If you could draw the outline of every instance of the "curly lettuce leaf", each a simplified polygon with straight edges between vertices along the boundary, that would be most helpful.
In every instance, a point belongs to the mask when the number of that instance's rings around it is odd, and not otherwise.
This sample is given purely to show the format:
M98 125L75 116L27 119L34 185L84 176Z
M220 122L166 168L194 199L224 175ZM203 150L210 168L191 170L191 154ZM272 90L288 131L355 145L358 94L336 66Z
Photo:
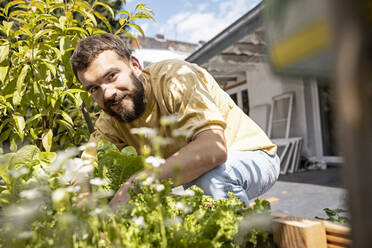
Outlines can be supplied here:
M126 147L119 151L116 146L107 141L103 139L100 139L97 150L98 166L96 172L96 176L106 179L108 182L108 186L107 188L112 190L117 191L123 183L129 179L130 177L144 168L144 160L142 156L138 156L134 147Z

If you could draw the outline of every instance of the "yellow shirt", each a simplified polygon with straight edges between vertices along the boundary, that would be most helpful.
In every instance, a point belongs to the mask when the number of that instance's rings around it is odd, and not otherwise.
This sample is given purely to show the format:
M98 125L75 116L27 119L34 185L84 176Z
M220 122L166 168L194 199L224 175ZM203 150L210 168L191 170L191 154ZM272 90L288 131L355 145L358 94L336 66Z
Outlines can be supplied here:
M162 128L160 121L162 116L176 115L177 120L172 130L190 130L192 135L187 138L178 136L162 148L164 158L168 158L198 134L203 131L211 129L219 129L224 130L225 138L228 149L239 150L263 150L273 156L276 152L277 148L270 140L257 124L250 119L219 86L212 76L205 70L197 65L177 60L167 60L151 64L142 71L146 80L145 85L146 108L141 117L130 123L123 123L103 112L96 123L96 131L91 135L90 142L97 142L99 135L113 143L120 149L128 145L133 146L140 152L144 143L150 147L154 144L149 140L141 138L136 134L131 133L130 129L142 127L151 128L158 131L168 141L173 137L171 128ZM89 153L93 155L94 151Z

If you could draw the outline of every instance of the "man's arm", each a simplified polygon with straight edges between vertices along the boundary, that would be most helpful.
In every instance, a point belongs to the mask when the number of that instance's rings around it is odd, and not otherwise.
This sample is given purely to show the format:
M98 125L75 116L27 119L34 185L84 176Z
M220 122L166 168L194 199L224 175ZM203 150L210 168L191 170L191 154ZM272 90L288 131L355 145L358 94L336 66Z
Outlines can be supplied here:
M197 178L208 171L225 162L227 158L227 150L224 135L224 130L206 130L198 134L195 139L180 150L167 159L165 164L160 167L159 180L171 178L176 179L174 186L185 184Z
M227 158L227 150L224 135L224 130L207 130L198 134L195 139L166 160L165 164L161 165L159 169L160 171L158 176L159 180L173 178L176 186L187 183L197 178L206 172L225 162ZM115 209L126 203L130 197L128 193L128 190L132 185L133 180L137 180L144 172L145 176L149 172L145 171L132 176L117 192L114 197L110 202L110 206Z

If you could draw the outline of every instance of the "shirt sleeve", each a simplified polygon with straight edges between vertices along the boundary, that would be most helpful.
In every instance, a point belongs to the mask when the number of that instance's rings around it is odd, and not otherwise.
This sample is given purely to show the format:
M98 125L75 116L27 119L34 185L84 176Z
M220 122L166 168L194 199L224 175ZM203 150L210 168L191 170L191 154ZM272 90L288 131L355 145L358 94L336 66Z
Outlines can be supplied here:
M120 150L126 146L126 144L120 138L116 130L116 125L112 117L107 116L107 114L103 113L101 113L101 114L95 125L96 130L90 135L89 144L90 144L84 151L82 155L82 159L91 159L96 157L97 149L97 145L100 138L101 137L108 141L112 143Z
M226 123L210 92L209 83L201 70L197 70L191 65L186 63L172 73L173 75L169 76L164 85L166 94L165 93L167 103L171 113L177 114L178 120L178 128L184 130L190 130L193 134L191 139L194 139L200 132L211 129L225 130Z

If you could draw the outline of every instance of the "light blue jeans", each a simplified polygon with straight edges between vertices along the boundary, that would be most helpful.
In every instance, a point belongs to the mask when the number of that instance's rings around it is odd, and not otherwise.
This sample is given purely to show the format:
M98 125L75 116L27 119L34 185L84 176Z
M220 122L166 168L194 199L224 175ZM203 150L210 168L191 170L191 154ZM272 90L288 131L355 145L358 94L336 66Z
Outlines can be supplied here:
M271 188L278 178L280 170L280 161L277 155L271 156L261 150L253 151L243 151L229 150L227 161L214 169L204 174L198 178L184 185L185 188L195 185L203 189L205 194L210 195L216 200L224 198L228 198L228 192L232 192L248 206L249 205L249 201L264 193Z

